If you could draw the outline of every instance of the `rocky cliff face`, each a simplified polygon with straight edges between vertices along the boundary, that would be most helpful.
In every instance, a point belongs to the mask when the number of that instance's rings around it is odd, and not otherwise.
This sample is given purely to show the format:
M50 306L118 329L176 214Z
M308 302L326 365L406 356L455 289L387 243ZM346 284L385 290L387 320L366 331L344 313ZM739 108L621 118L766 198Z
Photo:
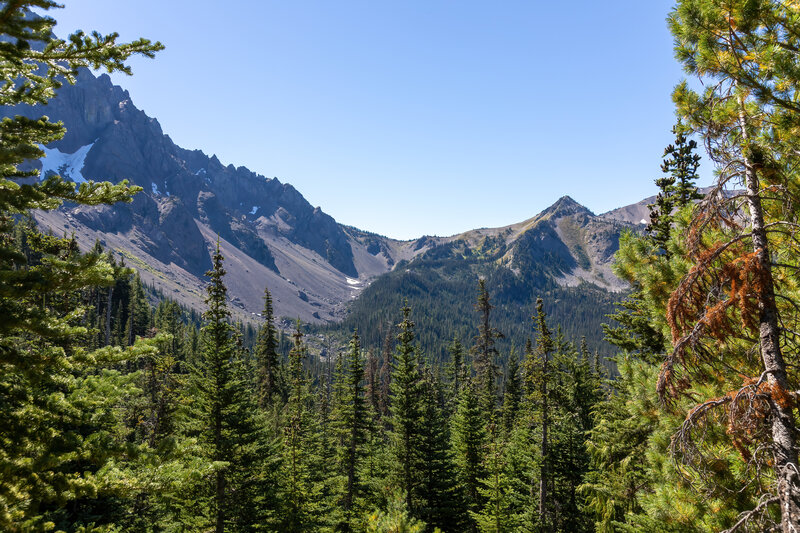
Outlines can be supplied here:
M535 265L566 285L587 281L609 290L622 287L608 268L623 221L594 216L589 210L566 197L532 219L506 228L479 230L452 237L425 237L412 241L398 241L341 225L323 211L310 205L294 187L256 174L243 167L226 166L201 151L179 148L162 130L158 122L134 106L127 91L111 83L109 76L82 71L76 85L63 87L47 107L2 109L0 115L48 116L68 127L65 138L45 148L47 155L40 163L43 173L56 172L74 181L127 179L144 189L131 204L95 207L66 206L56 212L37 214L37 219L57 232L74 232L86 249L98 239L139 269L144 279L185 304L201 308L205 271L211 267L209 250L219 242L227 261L228 281L233 304L242 316L258 315L265 284L274 294L277 314L317 322L335 320L343 316L347 302L356 297L375 277L392 270L399 261L407 261L460 241L467 253L479 253L487 235L502 243L505 261L517 274L524 275Z
M90 236L106 240L105 235L115 235L121 251L133 254L148 264L154 259L172 269L182 270L175 277L195 277L201 285L204 272L210 267L209 246L215 235L281 279L291 279L294 269L291 261L284 262L285 273L276 262L274 248L289 245L301 250L313 260L320 260L341 279L359 277L349 237L337 223L320 209L312 206L290 185L258 175L243 167L225 166L216 157L178 147L162 131L158 122L135 107L127 91L113 85L107 75L97 77L84 69L75 86L65 85L48 106L33 108L25 106L0 111L3 115L47 116L66 125L67 133L63 139L47 147L47 157L41 161L43 173L56 172L77 182L88 179L118 181L125 178L144 189L131 204L96 208L66 207L55 217L45 217L60 230L76 231L83 241ZM315 311L300 312L290 304L284 310L310 318ZM329 296L324 290L315 290L323 299ZM247 307L258 307L256 296Z

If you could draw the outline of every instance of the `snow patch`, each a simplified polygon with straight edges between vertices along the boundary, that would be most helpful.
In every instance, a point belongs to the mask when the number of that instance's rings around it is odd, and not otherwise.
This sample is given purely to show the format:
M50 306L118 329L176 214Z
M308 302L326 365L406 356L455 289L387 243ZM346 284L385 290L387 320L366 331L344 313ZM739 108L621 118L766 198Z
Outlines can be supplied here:
M639 223L642 224L648 224L648 221L645 219L641 219Z
M78 184L84 183L87 181L81 173L87 155L95 143L93 143L80 147L76 152L69 154L62 152L56 148L41 147L45 154L44 158L40 159L42 166L40 177L44 178L51 173L57 174Z
M258 208L257 206L254 206L250 212L251 215L253 215L257 212Z
M201 168L194 174L198 176L202 174L206 174L206 170L205 168Z
M160 195L159 189L155 183L153 183L151 184L152 192L155 195Z
M346 280L347 284L352 285L359 285L360 283L361 282L357 279L346 277Z

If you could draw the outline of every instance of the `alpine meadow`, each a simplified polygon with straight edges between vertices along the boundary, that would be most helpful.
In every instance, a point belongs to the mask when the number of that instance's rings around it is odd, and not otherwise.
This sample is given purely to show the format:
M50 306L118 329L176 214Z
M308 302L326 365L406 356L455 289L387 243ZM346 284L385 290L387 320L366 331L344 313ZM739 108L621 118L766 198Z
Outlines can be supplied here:
M619 196L616 208L597 215L558 187L585 187L565 173L536 183L536 194L553 204L512 224L401 240L339 222L289 184L177 144L116 82L170 53L162 42L80 30L63 37L55 21L72 10L52 0L7 0L0 2L0 524L2 532L318 532L453 533L800 532L800 0L679 0L660 16L685 79L674 86L664 155L650 154L655 175L634 177L627 166L634 140L614 139L618 153L599 160L589 146L532 158L531 167L585 158L598 167L608 163L620 181L600 185ZM545 19L556 11L543 5L410 2L399 7L346 1L336 5L340 18L327 20L329 6L311 2L297 19L290 3L241 1L215 7L220 21L235 14L240 34L193 32L271 76L269 83L251 83L245 71L226 79L219 61L198 46L194 85L252 90L247 103L221 94L199 113L224 116L223 99L240 106L240 118L269 133L254 109L284 85L312 110L292 119L323 131L333 115L315 114L321 106L353 115L320 145L275 119L302 175L316 159L341 162L328 181L350 171L379 194L378 208L408 224L423 215L430 196L455 205L478 225L487 218L499 177L459 174L479 157L493 158L500 175L520 131L463 126L492 114L513 116L497 93L515 100L515 81L498 74L509 62L495 55L497 42L527 42L515 33L531 11ZM401 126L410 108L383 110L361 92L366 71L372 92L396 84L428 119L418 131L449 128L463 159L451 158L460 186L435 193L436 152L408 153ZM465 123L445 116L447 105L469 95L435 83L488 58L496 70L479 74L501 90L463 112ZM296 50L281 49L282 32L252 31L247 10L268 9L293 37L306 57L346 57L346 65L293 64ZM406 172L409 158L429 184L387 176L388 187L341 149L360 126L366 128L352 145L393 172ZM534 63L586 39L581 13L567 24L552 19L525 32L559 33ZM335 26L355 13L365 17L340 30L376 42L349 58L345 39L314 40L315 24ZM210 2L166 4L148 17L199 16ZM658 194L624 206L622 194L635 180L651 184ZM587 54L573 58L588 100L593 90ZM555 72L535 82L568 93L576 83ZM561 118L579 131L593 118L564 107ZM503 19L490 40L464 30L465 21L483 28ZM578 3L576 12L634 11L623 2L589 8ZM382 57L384 44L399 36L406 57ZM459 56L459 45L473 40L490 51ZM370 132L361 112L385 122L385 132ZM167 101L180 72L154 90ZM419 69L420 86L400 79L410 64ZM614 72L616 92L641 91ZM509 205L529 194L521 187L504 191ZM340 185L356 214L360 191ZM208 129L221 142L242 132L231 130ZM403 189L414 189L420 206L407 205ZM300 74L318 69L320 83L308 84ZM410 20L420 32L420 46L405 31ZM428 31L442 49L412 52L427 45ZM590 35L601 35L606 18L597 18ZM173 20L177 36L193 24ZM543 118L555 102L536 102ZM385 62L399 74L382 81ZM475 135L485 152L465 143ZM617 58L600 56L610 71Z

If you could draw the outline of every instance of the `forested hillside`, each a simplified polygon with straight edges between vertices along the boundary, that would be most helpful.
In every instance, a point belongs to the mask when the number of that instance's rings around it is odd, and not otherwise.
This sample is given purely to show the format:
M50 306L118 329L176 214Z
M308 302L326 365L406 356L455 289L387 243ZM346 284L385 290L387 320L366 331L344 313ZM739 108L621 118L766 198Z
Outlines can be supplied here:
M508 233L485 230L427 244L366 290L336 334L349 338L344 350L329 344L321 354L300 320L290 335L276 327L275 302L269 288L260 294L262 326L237 322L227 285L241 281L228 272L224 235L214 238L205 276L202 316L147 284L100 242L82 252L75 236L56 236L39 226L31 213L135 202L141 186L69 179L35 165L65 131L46 117L14 115L0 121L0 531L160 531L573 532L796 531L800 526L797 407L798 255L800 4L767 0L679 0L668 15L678 61L700 83L682 83L673 92L678 119L663 157L647 228L595 216L568 198ZM131 55L155 56L164 47L146 39L120 44L116 35L77 33L62 41L53 34L55 2L24 0L0 4L0 106L40 110L85 67L127 72ZM606 322L612 293L585 286L591 279L601 285L613 255L613 273L630 287ZM714 165L717 184L702 194L695 188L700 164ZM608 349L598 354L599 338L578 338L581 328L603 322ZM370 250L369 235L350 228L348 235ZM605 231L619 236L619 241L585 238ZM342 273L351 263L334 257ZM559 299L570 312L557 312Z
M462 240L436 247L407 264L399 264L395 270L378 278L350 304L348 313L342 321L322 327L312 327L312 331L322 333L332 339L343 339L354 329L361 330L365 346L381 348L387 337L392 338L396 312L407 301L423 319L418 322L418 339L424 352L433 360L443 364L448 357L447 346L442 340L455 338L468 343L474 334L475 312L473 308L478 278L484 279L495 303L494 321L505 336L497 342L503 352L502 363L513 346L519 351L531 337L530 318L534 311L536 297L542 297L552 322L558 326L566 337L574 339L586 338L590 351L610 356L611 346L604 342L602 324L608 322L620 293L612 293L588 283L572 287L561 286L554 278L539 270L547 265L554 266L545 256L535 255L537 264L527 265L525 271L532 274L520 277L510 268L497 263L507 250L504 245L477 256Z

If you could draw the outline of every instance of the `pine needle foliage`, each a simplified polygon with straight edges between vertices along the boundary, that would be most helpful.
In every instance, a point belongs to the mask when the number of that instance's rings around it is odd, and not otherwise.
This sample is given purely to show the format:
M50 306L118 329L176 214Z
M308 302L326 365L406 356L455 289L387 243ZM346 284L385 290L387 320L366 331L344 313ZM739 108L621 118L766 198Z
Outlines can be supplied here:
M88 182L78 186L55 175L39 181L39 171L26 163L45 156L41 147L64 137L63 125L51 123L45 116L35 119L17 117L0 120L0 316L0 419L4 420L0 434L0 530L15 531L55 528L61 520L81 525L83 518L60 512L68 503L77 509L79 500L93 500L115 489L116 484L106 477L102 467L125 455L125 444L114 438L112 401L121 399L130 383L110 367L133 354L111 349L89 350L82 344L89 330L81 323L85 312L78 299L78 291L95 287L108 287L114 283L114 270L103 253L80 254L75 240L54 238L31 228L24 236L25 252L15 222L33 209L53 210L66 201L90 206L129 200L139 189L124 182L117 184ZM0 105L12 107L23 103L35 107L45 105L63 83L74 83L78 68L89 67L131 73L126 61L134 54L152 57L163 46L143 39L128 43L117 43L117 35L75 33L65 40L54 37L55 19L41 14L60 6L53 1L37 0L4 2L0 9ZM93 394L106 394L106 401L85 403ZM105 413L107 417L93 418L91 407Z

